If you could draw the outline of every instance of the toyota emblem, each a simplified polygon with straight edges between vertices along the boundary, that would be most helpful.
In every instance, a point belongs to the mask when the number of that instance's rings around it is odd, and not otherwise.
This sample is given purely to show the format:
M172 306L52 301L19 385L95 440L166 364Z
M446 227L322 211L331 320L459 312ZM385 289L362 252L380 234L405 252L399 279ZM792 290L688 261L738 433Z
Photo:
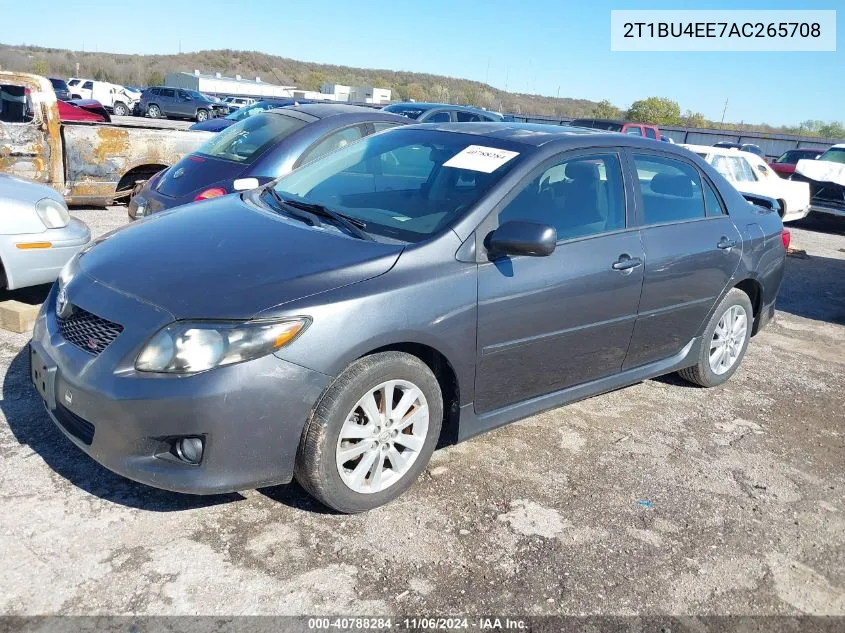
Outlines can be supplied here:
M56 310L59 317L66 318L70 316L70 312L66 287L63 284L59 289L56 299Z

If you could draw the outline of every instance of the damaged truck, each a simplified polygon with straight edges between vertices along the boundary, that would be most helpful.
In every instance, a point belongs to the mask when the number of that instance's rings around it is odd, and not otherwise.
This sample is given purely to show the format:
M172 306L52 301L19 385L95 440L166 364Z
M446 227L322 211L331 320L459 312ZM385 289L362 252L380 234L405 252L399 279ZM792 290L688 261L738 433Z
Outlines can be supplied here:
M149 119L129 120L120 123L71 121L61 120L54 91L49 81L41 76L23 73L0 71L0 172L45 184L57 190L72 205L104 205L127 201L133 189L159 171L170 166L197 148L213 134L208 132L167 128Z
M810 186L810 211L845 218L845 144L837 144L829 148L816 159L805 159L798 161L791 179L808 182Z

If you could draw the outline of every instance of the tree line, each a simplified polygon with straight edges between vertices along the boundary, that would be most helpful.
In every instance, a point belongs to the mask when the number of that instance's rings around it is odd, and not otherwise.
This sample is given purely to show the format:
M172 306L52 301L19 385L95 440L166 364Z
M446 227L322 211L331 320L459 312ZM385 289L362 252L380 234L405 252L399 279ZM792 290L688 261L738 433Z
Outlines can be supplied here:
M702 113L686 110L683 114L678 103L668 98L652 97L636 101L627 109L622 109L606 100L598 102L582 99L507 92L480 82L439 75L380 69L366 69L299 61L254 51L212 50L170 55L131 55L0 44L0 68L65 78L75 76L134 86L161 85L167 73L185 71L220 72L227 76L260 77L267 82L318 91L324 82L348 85L366 85L391 89L393 100L433 101L475 106L506 113L579 118L586 117L624 119L639 122L690 127L710 127L749 132L782 133L837 138L845 137L845 128L841 122L807 121L798 126L776 126L765 124L727 123L708 121Z

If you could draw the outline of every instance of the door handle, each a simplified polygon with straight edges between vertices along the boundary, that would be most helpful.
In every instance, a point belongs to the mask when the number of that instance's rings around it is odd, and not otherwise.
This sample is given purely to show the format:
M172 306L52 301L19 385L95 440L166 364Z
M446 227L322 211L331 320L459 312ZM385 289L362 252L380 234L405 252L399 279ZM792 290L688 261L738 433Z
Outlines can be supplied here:
M717 248L724 250L730 249L737 245L737 241L733 239L728 239L727 237L723 236L717 244Z
M612 264L612 269L619 271L630 271L633 269L642 265L642 260L639 258L632 258L627 254L622 254L617 261Z

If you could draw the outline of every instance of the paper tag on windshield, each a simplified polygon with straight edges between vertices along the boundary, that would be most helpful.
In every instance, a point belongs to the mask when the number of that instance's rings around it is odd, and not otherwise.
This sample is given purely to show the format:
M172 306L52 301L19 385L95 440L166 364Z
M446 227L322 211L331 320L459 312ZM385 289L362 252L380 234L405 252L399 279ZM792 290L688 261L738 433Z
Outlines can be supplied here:
M511 151L488 147L475 145L470 145L444 163L443 166L476 171L487 173L491 173L507 162L519 155L519 152Z

